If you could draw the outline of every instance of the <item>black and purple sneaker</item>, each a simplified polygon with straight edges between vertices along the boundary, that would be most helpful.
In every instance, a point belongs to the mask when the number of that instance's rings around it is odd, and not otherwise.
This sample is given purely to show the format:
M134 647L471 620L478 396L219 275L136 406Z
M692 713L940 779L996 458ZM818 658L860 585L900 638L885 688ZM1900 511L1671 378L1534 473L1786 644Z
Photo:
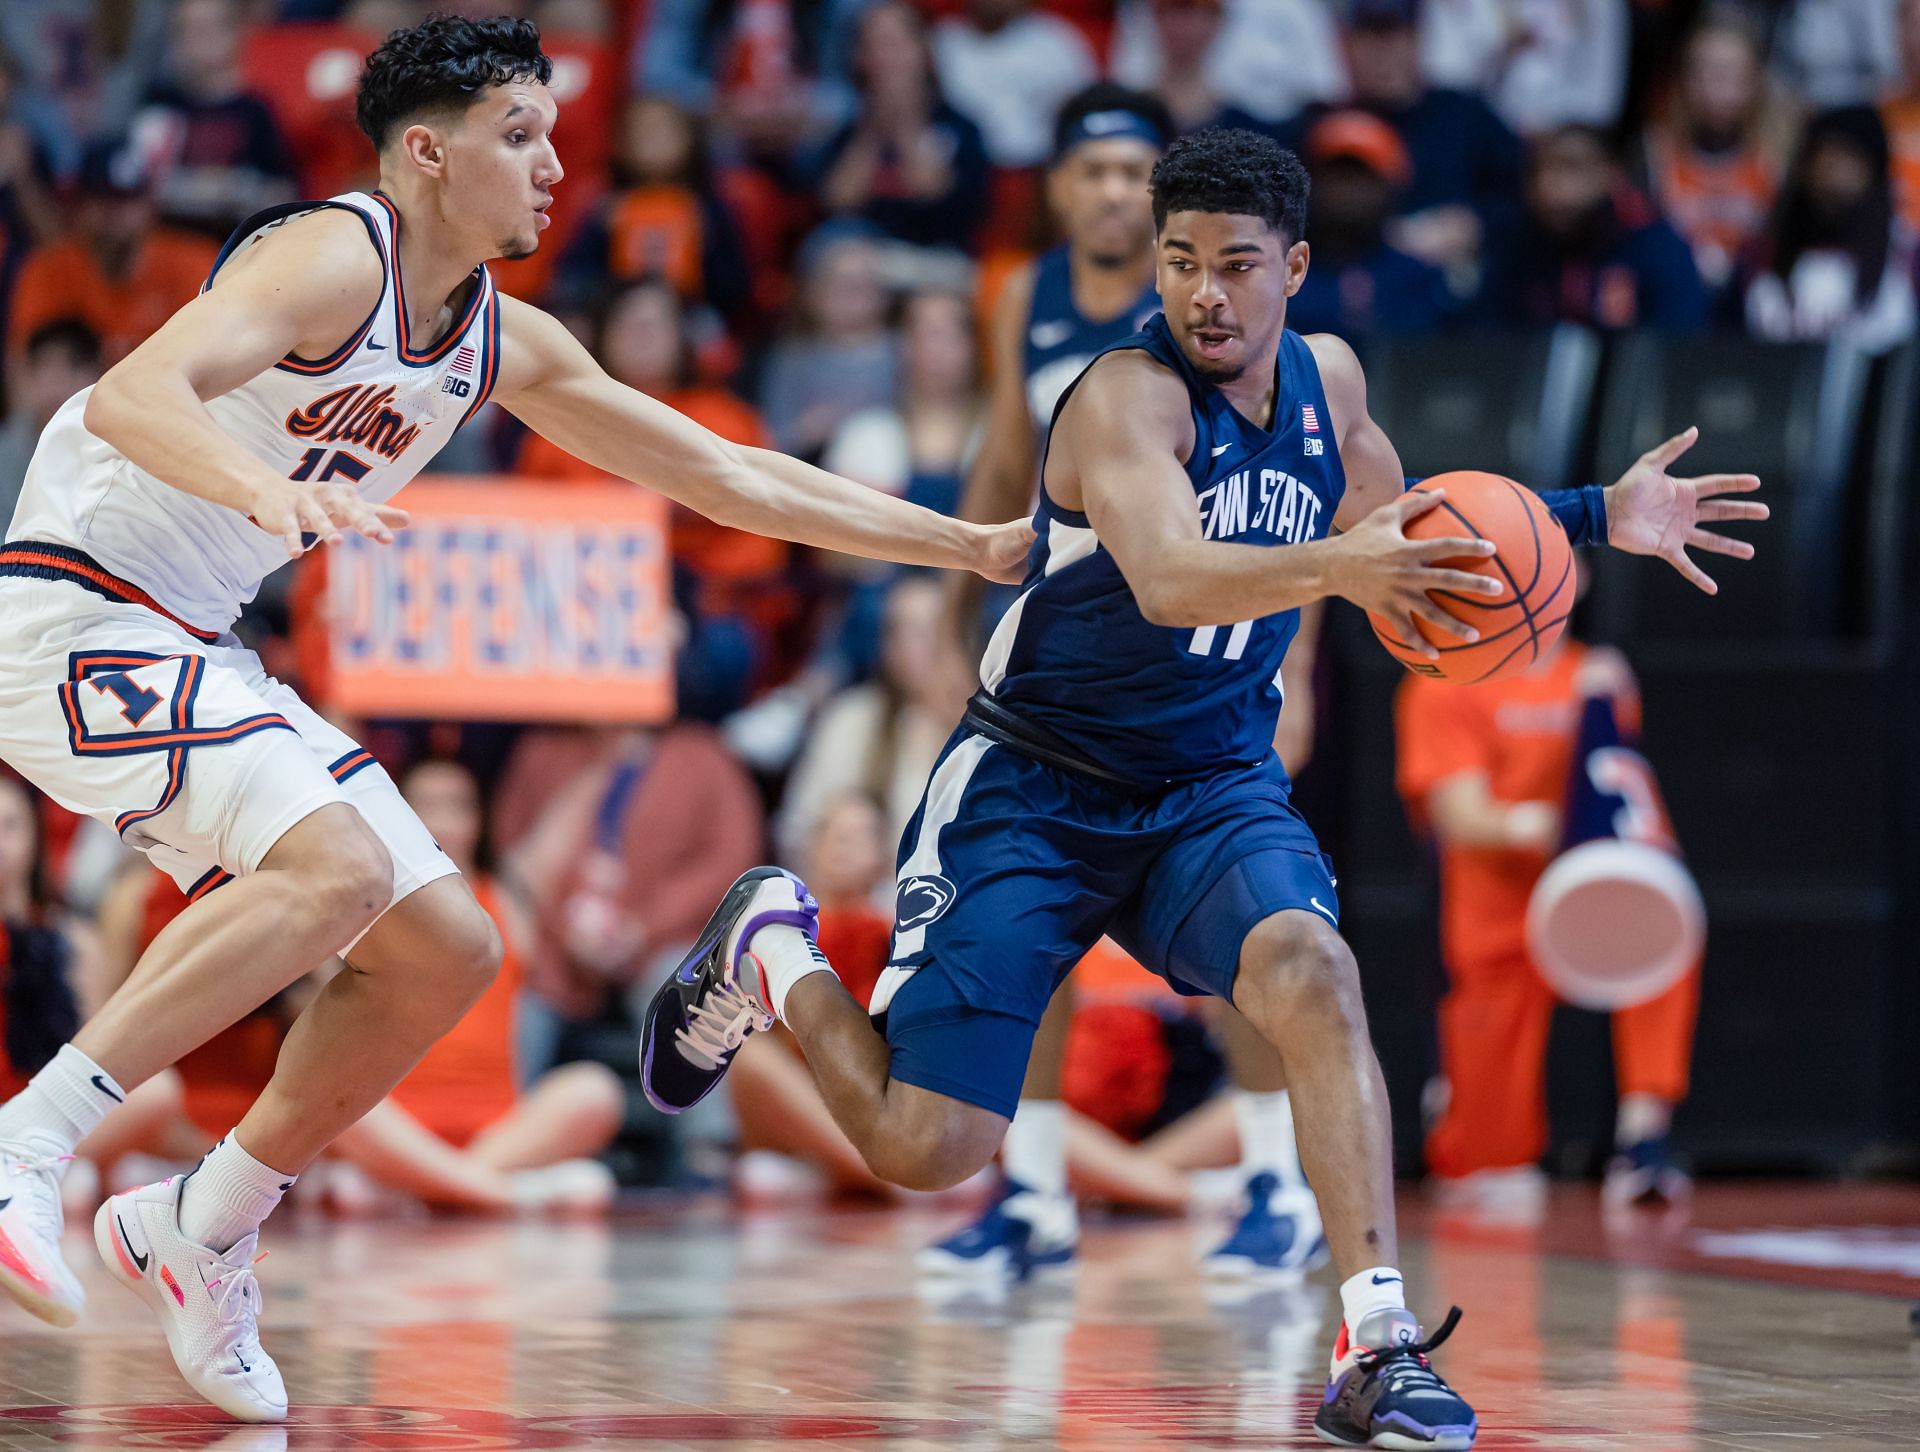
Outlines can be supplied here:
M1477 1436L1477 1418L1471 1407L1432 1369L1427 1355L1448 1338L1461 1316L1456 1306L1433 1336L1420 1341L1418 1324L1405 1309L1382 1310L1365 1317L1350 1335L1344 1324L1336 1353L1341 1368L1329 1383L1313 1427L1321 1439L1339 1446L1402 1449L1468 1449Z
M783 924L801 930L816 955L817 904L801 879L776 867L758 867L736 879L704 927L695 946L650 1002L641 1034L641 1082L648 1101L664 1113L677 1114L700 1102L720 1081L747 1035L773 1027L775 1018L757 959L747 950L755 934L764 927Z

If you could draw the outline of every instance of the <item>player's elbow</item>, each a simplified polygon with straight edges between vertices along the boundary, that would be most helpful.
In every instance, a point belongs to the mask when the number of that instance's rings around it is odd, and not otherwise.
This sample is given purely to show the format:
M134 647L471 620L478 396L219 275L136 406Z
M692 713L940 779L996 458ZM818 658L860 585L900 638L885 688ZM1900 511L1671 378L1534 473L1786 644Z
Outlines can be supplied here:
M93 385L83 412L83 425L88 432L111 444L123 424L129 403L129 390L122 370L118 366L105 374Z
M1152 625L1171 628L1195 627L1215 622L1200 618L1178 581L1162 573L1155 572L1130 582L1141 614Z

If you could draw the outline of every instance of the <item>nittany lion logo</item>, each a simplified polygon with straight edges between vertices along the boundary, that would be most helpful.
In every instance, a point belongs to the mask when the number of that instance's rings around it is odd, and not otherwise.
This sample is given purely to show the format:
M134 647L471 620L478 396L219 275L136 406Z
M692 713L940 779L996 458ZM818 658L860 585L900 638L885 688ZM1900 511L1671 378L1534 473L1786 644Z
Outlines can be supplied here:
M897 929L905 931L931 924L945 913L956 896L956 890L951 881L938 874L912 876L900 882L897 893Z

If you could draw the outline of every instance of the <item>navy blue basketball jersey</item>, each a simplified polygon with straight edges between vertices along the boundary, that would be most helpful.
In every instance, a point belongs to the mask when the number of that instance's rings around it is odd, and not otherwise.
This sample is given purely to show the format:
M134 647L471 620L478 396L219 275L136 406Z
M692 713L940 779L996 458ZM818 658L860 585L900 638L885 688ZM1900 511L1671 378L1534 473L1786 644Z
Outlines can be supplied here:
M1268 759L1281 702L1280 664L1298 627L1298 610L1197 629L1158 627L1145 619L1120 571L1083 514L1058 507L1042 486L1035 522L1036 540L1020 594L1001 620L981 664L982 684L992 698L1107 773L1145 784L1197 777ZM1346 483L1316 362L1303 337L1287 330L1280 341L1273 427L1264 430L1242 416L1216 388L1197 377L1157 314L1142 331L1103 350L1141 349L1179 374L1189 391L1195 443L1186 465L1206 539L1278 547L1326 537ZM1078 377L1055 406L1064 408Z
M1028 406L1043 444L1058 401L1099 352L1136 334L1161 307L1151 280L1132 307L1107 322L1092 322L1080 313L1073 299L1068 247L1060 246L1037 258L1023 350Z

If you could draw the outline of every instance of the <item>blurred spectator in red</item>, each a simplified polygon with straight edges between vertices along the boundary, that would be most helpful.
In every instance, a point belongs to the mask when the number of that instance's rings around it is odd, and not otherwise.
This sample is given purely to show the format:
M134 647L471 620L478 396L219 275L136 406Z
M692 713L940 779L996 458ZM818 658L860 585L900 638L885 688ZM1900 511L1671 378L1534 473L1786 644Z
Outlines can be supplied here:
M1829 108L1872 103L1899 79L1900 63L1897 10L1900 0L1785 0L1774 34L1774 68L1789 90L1813 108Z
M1876 111L1864 105L1824 111L1811 119L1744 296L1747 324L1755 336L1772 340L1839 339L1872 353L1882 353L1912 337L1916 329L1915 238L1894 214L1887 135Z
M83 318L103 339L103 358L110 366L147 337L196 294L211 269L218 247L203 238L156 225L151 175L140 155L115 142L90 146L81 168L74 208L75 234L34 250L21 265L8 322L8 357L17 359L27 337L46 322L65 317Z
M296 195L295 164L266 100L246 87L240 62L244 17L242 0L175 0L170 22L168 76L150 92L130 129L129 144L150 160L159 212L168 222L207 233L219 242L252 213Z
M1396 246L1445 270L1456 292L1472 292L1484 247L1505 243L1517 216L1525 153L1518 139L1479 95L1428 86L1421 73L1416 0L1353 0L1345 42L1353 105L1378 115L1399 133L1411 160L1411 178L1401 194L1390 238ZM1312 108L1282 136L1296 149L1325 108Z
M688 636L678 655L682 714L710 720L742 705L759 679L774 662L776 640L797 616L798 601L785 576L791 550L788 543L720 525L693 511L674 506L670 536L677 591L688 617ZM758 414L728 389L696 380L684 302L663 279L644 279L619 289L601 306L594 352L613 377L669 405L734 443L763 448L770 442ZM519 456L517 471L535 477L609 479L537 434L526 434Z
M10 304L14 279L22 262L34 246L55 240L61 231L65 221L45 169L43 154L28 127L20 119L12 64L0 55L0 327Z
M1411 177L1411 161L1396 131L1369 112L1347 109L1325 114L1306 136L1303 157L1313 178L1307 235L1313 251L1305 282L1288 304L1287 324L1299 332L1332 332L1352 342L1368 336L1428 334L1445 324L1453 304L1441 270L1396 248L1385 239L1395 196Z
M602 291L608 280L624 282L650 276L666 279L683 297L708 301L724 318L738 318L751 301L752 291L739 226L715 186L704 120L670 97L642 96L626 105L612 162L613 189L588 218L560 261L556 289L568 303L579 303Z
M520 1005L521 1073L538 1074L556 1062L567 1024L596 1016L613 1001L624 1001L637 1022L654 987L653 970L668 971L693 941L708 913L736 876L762 858L762 805L753 783L709 728L681 722L658 730L598 726L531 728L517 744L496 796L493 820L505 876L521 890L532 910L533 927L526 953L526 993Z
M992 162L998 167L1018 169L1038 167L1050 154L1054 118L1063 102L1098 77L1099 69L1082 33L1060 17L1033 8L1031 0L966 0L962 14L941 21L934 34L934 50L941 88L950 103L979 127Z
M123 132L165 54L167 0L7 0L0 7L0 48L11 62L18 91L18 118L27 125L57 176L70 176L79 163L85 143Z
M856 216L897 240L921 246L968 247L979 228L987 203L987 157L979 128L942 98L923 15L904 0L878 0L860 16L851 70L860 105L856 116L828 142L817 164L819 201L831 213Z
M800 258L801 290L793 330L770 348L760 384L760 406L779 448L812 459L841 424L861 409L885 405L894 398L899 360L897 343L888 324L890 295L879 274L880 252L871 238L830 227L815 234Z
M1899 13L1899 40L1902 75L1898 83L1882 103L1880 112L1889 136L1896 203L1900 215L1910 230L1920 233L1920 0L1902 0Z
M976 679L945 625L943 595L939 581L927 575L907 575L895 582L885 597L877 678L849 688L829 699L815 721L785 788L776 843L786 860L800 860L827 803L849 792L870 795L885 808L887 839L896 842L914 810L940 750L961 715Z
M847 79L856 19L868 0L651 0L646 26L637 39L631 71L635 92L668 95L690 109L711 114L723 131L753 154L778 162L799 145L844 121L853 109Z
M980 376L970 299L956 292L929 290L910 295L903 304L901 322L902 369L898 399L891 405L865 410L844 422L828 443L822 461L825 468L947 515L955 512L965 467L977 443L981 417Z
M1619 120L1626 90L1631 34L1630 0L1426 0L1419 8L1421 65L1430 83L1482 94L1513 129L1529 137L1568 123L1610 127Z
M1344 93L1346 79L1333 7L1324 0L1123 0L1118 10L1110 72L1114 81L1158 95L1169 107L1182 134L1212 123L1260 127L1284 122L1310 103L1335 100Z
M1707 298L1686 243L1644 195L1626 186L1605 135L1592 127L1567 126L1538 138L1533 147L1527 191L1527 219L1510 257L1491 262L1483 309L1492 321L1531 326L1569 322L1606 331L1638 327L1677 331L1701 328L1707 320Z
M1665 116L1647 127L1642 158L1649 191L1690 245L1704 284L1716 292L1729 282L1740 259L1766 225L1778 187L1788 141L1786 120L1770 102L1758 39L1746 22L1724 12L1705 21L1686 41L1677 89Z
M68 399L97 380L101 372L100 339L91 327L77 318L63 318L44 323L27 338L18 365L8 376L9 409L4 426L0 426L0 521L11 520L28 465L45 425Z

